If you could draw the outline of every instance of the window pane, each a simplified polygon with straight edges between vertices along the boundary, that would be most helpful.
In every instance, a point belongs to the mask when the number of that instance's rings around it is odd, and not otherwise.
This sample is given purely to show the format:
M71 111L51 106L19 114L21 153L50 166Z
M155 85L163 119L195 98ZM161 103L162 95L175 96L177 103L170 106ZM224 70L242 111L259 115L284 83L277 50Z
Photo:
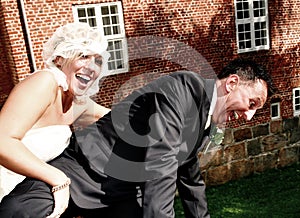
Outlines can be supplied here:
M300 104L300 98L296 98L295 100L295 104L298 104L296 105Z
M110 7L111 11L111 14L117 14L118 13L117 6L115 5Z
M255 38L260 38L260 31L255 31Z
M116 59L122 59L122 52L120 51L116 51Z
M246 23L248 24L245 24L245 30L247 31L251 31L250 23Z
M250 15L249 11L245 11L244 14L244 18L249 18L250 16Z
M115 41L114 46L115 44L115 49L122 49L122 45L121 41Z
M111 35L111 28L109 27L104 27L104 35Z
M79 19L79 22L86 23L87 23L87 19Z
M97 26L96 21L96 19L94 18L90 18L89 21L89 25L92 27L96 27Z
M88 17L89 16L95 16L95 9L93 8L87 8Z
M246 48L251 48L251 41L246 41Z
M120 69L124 68L123 62L122 61L118 61L116 62L117 64L117 69Z
M85 9L79 8L77 10L79 19L81 17L86 17L86 13Z
M296 111L299 111L300 109L300 105L296 105L295 108Z
M238 36L239 36L239 40L244 40L245 38L243 33L239 33Z
M248 32L245 34L246 38L247 39L251 39L251 34L252 33Z
M241 49L245 49L245 44L242 40L242 42L239 42L239 48Z
M110 54L110 59L113 60L115 60L116 59L115 54L114 52L110 52L111 56Z
M243 12L239 11L241 12L237 12L237 19L243 19Z
M279 116L278 105L272 105L271 108L271 116L274 117L278 117Z
M111 19L112 20L112 24L119 24L119 17L117 16L112 16Z
M298 97L300 94L300 90L295 90L295 97Z
M260 46L261 44L261 40L260 39L256 39L255 42L255 46Z
M243 24L239 24L238 27L238 32L244 32L244 25Z
M115 70L116 68L114 64L114 62L108 62L108 69L111 70Z
M267 45L267 38L263 38L262 41L262 45Z
M113 34L120 34L121 32L119 26L114 26L113 29Z
M238 2L236 5L237 12L238 11L244 10L243 9L243 3L242 2Z
M103 25L110 25L110 18L108 17L103 17L102 20L103 21Z
M113 49L113 41L108 41L108 46L109 50Z
M263 9L261 9L260 12L260 16L266 16L266 11Z
M109 10L108 6L103 6L102 8L101 6L101 11L102 15L108 15L109 14Z
M244 10L248 10L249 8L249 3L248 2L244 2L243 4L243 8Z

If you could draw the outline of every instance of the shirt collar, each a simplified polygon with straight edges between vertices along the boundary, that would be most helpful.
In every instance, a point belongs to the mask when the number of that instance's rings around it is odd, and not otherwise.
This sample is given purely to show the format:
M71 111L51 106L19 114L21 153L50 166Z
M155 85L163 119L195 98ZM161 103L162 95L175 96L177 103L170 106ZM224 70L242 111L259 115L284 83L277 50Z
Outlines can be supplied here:
M210 125L211 121L211 117L215 108L216 103L217 99L217 90L216 85L215 83L214 88L213 95L211 101L210 107L207 120L205 127L206 130Z

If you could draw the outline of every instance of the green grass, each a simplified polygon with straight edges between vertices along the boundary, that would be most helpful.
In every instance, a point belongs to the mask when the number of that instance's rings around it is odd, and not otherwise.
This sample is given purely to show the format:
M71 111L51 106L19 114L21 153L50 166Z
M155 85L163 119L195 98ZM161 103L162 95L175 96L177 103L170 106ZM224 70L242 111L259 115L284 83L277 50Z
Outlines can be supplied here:
M295 164L295 165L281 169L273 169L260 174L256 174L236 181L232 181L220 186L208 187L206 192L209 210L211 218L300 218L300 164ZM179 199L176 199L175 204L176 218L184 218L182 207Z

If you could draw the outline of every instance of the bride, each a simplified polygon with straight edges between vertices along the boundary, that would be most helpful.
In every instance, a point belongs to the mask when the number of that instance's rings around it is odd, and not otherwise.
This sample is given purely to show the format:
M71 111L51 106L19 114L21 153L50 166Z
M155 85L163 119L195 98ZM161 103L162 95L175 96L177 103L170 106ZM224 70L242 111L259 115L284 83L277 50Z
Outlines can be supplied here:
M68 144L71 134L70 126L75 123L85 125L97 120L110 110L92 101L90 97L98 92L99 77L107 72L107 63L109 56L107 50L107 42L102 38L100 33L83 23L71 23L57 29L55 33L44 46L43 58L47 68L35 72L14 87L0 112L0 165L0 199L8 193L27 176L40 179L52 186L55 202L59 204L49 217L54 217L54 214L61 214L68 205L70 179L61 171L46 163L61 154Z

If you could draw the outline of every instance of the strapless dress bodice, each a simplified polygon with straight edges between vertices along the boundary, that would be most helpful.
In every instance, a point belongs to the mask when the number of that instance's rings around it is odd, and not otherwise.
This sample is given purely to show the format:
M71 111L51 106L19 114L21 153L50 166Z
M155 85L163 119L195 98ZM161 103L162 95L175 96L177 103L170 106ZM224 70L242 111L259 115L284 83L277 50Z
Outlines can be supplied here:
M42 160L46 162L51 160L59 155L66 148L69 143L70 138L72 134L69 125L51 125L53 126L48 126L29 130L25 135L22 140L23 144L35 155Z
M53 125L39 128L31 129L27 132L21 141L32 153L42 160L47 162L55 158L61 154L68 145L72 133L68 125ZM1 166L0 167L0 200L12 190L16 185L22 181L25 177L19 174L17 174Z

